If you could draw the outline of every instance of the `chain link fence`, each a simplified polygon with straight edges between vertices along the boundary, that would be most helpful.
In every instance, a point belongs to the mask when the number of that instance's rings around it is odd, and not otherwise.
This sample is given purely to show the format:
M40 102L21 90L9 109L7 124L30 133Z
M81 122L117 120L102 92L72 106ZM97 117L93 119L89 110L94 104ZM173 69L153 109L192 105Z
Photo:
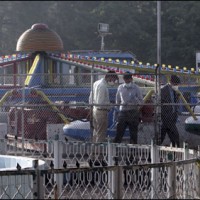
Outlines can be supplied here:
M33 77L32 81L39 81L39 87L35 82L33 87L28 87L20 83L22 79L26 80L25 75L15 75L17 80L19 80L18 85L22 88L16 89L4 89L0 90L1 94L0 107L1 105L0 120L1 123L7 123L8 136L18 137L26 139L43 140L48 139L47 124L63 124L67 126L64 130L67 138L74 140L91 141L92 135L92 128L91 123L92 119L91 110L94 104L89 104L89 95L94 81L104 77L104 73L94 72L74 73L74 68L73 73L65 74L41 74L27 75ZM157 94L152 84L155 86L155 82L150 81L150 75L142 74L134 76L134 82L140 86L142 90L144 99L144 104L140 108L140 120L138 138L138 144L150 144L150 140L155 137L161 126L160 115L157 109L162 106L176 106L179 108L177 125L180 136L180 143L187 142L191 148L197 148L198 135L189 132L184 121L190 116L195 118L192 112L193 107L197 104L197 96L198 88L194 78L192 78L188 75L181 76L182 85L178 88L182 97L179 103L161 104L157 101ZM121 74L119 74L119 80L114 87L109 87L109 93L112 107L109 113L107 136L113 138L116 133L116 122L114 119L114 107L119 106L115 102L115 98L118 85L124 82ZM7 82L1 82L2 86L12 85L13 77L4 75ZM161 75L161 85L167 82L167 75ZM124 142L129 138L129 131L127 130L124 136ZM168 135L162 145L170 144Z
M107 143L91 143L92 136L91 121L91 110L94 104L89 104L89 95L94 81L104 77L103 73L90 72L80 73L74 70L68 74L30 74L34 87L25 86L26 79L25 75L15 75L19 89L1 89L0 109L0 134L1 150L2 154L28 156L47 161L44 171L38 169L15 171L15 176L22 175L21 173L28 173L35 184L30 184L28 192L19 198L71 198L122 198L126 199L139 198L199 198L199 182L198 154L194 151L190 154L188 148L197 149L199 144L199 136L188 131L185 126L185 120L193 114L190 109L196 105L198 88L196 80L187 75L181 76L182 85L178 89L184 97L179 104L168 104L168 106L175 105L179 107L179 118L176 124L180 135L181 148L170 147L170 141L167 135L163 143L164 147L151 145L161 124L157 108L163 106L157 100L157 94L154 89L155 83L149 82L148 75L140 74L134 77L134 81L141 86L145 102L142 106L138 136L138 144L129 144L129 133L127 129L121 144L113 144L112 139L116 132L115 122L113 117L115 104L115 97L118 85L123 82L122 74L119 74L119 82L114 86L109 88L110 99L113 107L109 113L109 121ZM13 82L13 76L5 76L0 81L2 86L11 86ZM1 198L15 198L15 193L11 196L6 190L7 184L1 188ZM17 195L21 194L22 182L16 183ZM13 175L12 173L1 171L0 177ZM167 80L164 74L161 79L161 83L165 84ZM183 147L184 142L188 143L188 147ZM16 180L12 178L9 182Z

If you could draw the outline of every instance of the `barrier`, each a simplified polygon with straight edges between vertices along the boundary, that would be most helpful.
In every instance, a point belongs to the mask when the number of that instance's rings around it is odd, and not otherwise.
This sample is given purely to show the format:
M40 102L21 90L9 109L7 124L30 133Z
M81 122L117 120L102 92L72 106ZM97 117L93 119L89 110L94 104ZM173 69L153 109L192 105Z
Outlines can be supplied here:
M17 175L17 171L16 174L7 176L6 174L0 177L0 195L2 199L22 199L26 198L31 199L33 198L33 193L29 191L33 188L33 176L27 173L27 175ZM30 158L26 157L16 156L0 155L0 171L4 171L4 172L8 171L15 170L19 171L23 169L33 169L34 165L34 158ZM42 169L45 163L44 161L40 160L39 161L39 168L41 168Z

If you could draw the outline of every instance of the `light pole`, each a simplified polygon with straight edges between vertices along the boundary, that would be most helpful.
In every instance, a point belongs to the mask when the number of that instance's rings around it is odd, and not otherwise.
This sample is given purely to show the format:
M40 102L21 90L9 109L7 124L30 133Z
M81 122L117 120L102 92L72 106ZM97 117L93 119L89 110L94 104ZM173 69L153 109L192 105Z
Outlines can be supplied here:
M109 32L109 24L101 23L99 23L98 26L98 32L101 38L101 50L104 51L104 45L105 47L104 38L106 35L110 35L113 34Z
M160 67L161 65L161 2L159 1L157 1L157 65L158 63Z
M156 109L156 113L155 132L155 136L156 144L160 144L161 130L161 84L160 86L161 78L161 72L160 74L161 68L161 2L159 1L157 1L157 59L156 76L156 82L155 86L157 87L155 88L156 94L156 102L157 104Z

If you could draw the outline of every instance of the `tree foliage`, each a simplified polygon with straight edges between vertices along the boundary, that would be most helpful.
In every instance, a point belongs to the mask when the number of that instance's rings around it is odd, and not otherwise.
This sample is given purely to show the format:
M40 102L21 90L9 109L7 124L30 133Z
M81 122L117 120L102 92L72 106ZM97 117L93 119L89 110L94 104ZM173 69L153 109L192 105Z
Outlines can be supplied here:
M43 23L47 24L49 28L57 32L63 40L65 51L76 50L100 50L101 43L101 39L97 31L98 23L105 23L109 24L112 35L105 36L105 49L112 50L119 50L130 51L137 55L137 58L144 63L149 62L153 64L157 62L157 1L0 1L0 28L1 32L0 37L0 55L15 53L17 41L21 34L31 27L34 23ZM195 67L195 63L196 51L200 50L198 43L198 38L200 31L200 2L196 1L161 1L161 61L165 64L169 64L173 66L177 65L181 67Z

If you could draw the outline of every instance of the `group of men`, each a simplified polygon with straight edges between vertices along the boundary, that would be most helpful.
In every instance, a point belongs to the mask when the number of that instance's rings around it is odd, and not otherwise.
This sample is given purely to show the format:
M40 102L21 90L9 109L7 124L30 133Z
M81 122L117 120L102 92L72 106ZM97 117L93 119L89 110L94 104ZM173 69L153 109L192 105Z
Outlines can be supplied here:
M115 101L115 105L110 104L108 85L114 85L118 78L117 74L113 71L108 71L104 77L97 81L93 83L93 88L90 94L89 103L93 105L91 123L93 127L93 142L105 142L106 140L108 124L108 114L111 109L115 106L116 129L116 134L113 140L114 143L121 143L126 129L128 126L130 137L130 144L137 144L138 140L138 128L140 121L141 114L140 110L144 104L142 90L140 87L133 82L133 78L131 73L127 72L123 74L123 78L124 82L118 86ZM178 101L178 97L176 91L176 87L180 84L180 80L178 76L172 75L169 82L161 88L161 103L166 104L161 107L161 119L162 123L161 128L161 135L160 144L162 144L165 138L166 134L168 134L173 146L180 146L179 141L179 134L176 126L176 122L178 117L178 110L176 104Z

